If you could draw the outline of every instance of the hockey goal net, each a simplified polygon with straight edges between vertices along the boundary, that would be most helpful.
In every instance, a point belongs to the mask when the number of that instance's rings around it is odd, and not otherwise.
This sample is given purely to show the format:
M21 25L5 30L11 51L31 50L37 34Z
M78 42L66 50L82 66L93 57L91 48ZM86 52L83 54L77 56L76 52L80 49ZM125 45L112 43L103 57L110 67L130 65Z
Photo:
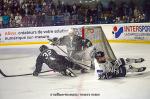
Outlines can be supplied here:
M86 26L81 28L75 29L76 31L76 33L79 33L77 34L83 37L81 38L88 39L92 42L92 44L96 49L96 51L103 51L105 54L107 58L108 56L109 60L116 60L116 57L107 39L103 31L101 26Z

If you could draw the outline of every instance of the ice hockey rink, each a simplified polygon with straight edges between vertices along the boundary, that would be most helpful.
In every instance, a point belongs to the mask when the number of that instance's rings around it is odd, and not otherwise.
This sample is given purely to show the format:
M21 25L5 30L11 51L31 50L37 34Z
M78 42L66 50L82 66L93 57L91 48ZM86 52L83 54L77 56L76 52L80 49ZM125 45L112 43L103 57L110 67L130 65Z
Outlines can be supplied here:
M41 73L39 77L27 76L16 77L6 78L1 75L0 76L0 99L93 99L145 99L149 99L150 95L150 45L146 44L131 44L115 43L111 43L112 48L117 58L122 57L138 58L142 57L146 59L145 60L144 62L140 64L135 64L135 66L146 66L147 68L146 72L140 73L128 73L126 77L107 80L97 80L94 75L94 71L90 70L89 73L84 74L80 74L78 71L77 77L71 77L63 76L60 74L55 72L43 73L42 75ZM40 45L30 45L26 46L13 46L5 47L1 46L0 49L0 69L5 73L9 75L28 73L32 73L34 69L36 57L37 57L39 53L38 49ZM49 45L49 47L51 47L55 49L61 54L63 54L60 50L55 47ZM43 71L50 69L46 66L43 66ZM73 96L70 95L75 95Z

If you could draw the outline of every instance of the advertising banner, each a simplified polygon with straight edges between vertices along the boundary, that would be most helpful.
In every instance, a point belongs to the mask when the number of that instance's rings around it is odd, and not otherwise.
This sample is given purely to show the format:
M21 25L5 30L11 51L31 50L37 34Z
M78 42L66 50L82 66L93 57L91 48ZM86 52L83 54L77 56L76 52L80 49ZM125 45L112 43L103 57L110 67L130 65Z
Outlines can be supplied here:
M16 45L33 44L44 44L48 43L48 40L46 39L57 37L61 37L65 35L67 35L68 29L72 27L77 29L80 28L79 30L76 30L76 32L82 32L81 27L83 27L83 25L71 25L73 26L57 26L39 27L34 27L18 28L14 28L0 29L0 46L11 45ZM150 44L150 24L148 23L131 23L127 24L106 24L88 25L84 25L85 26L101 26L107 38L110 42L131 42L136 41L149 42Z

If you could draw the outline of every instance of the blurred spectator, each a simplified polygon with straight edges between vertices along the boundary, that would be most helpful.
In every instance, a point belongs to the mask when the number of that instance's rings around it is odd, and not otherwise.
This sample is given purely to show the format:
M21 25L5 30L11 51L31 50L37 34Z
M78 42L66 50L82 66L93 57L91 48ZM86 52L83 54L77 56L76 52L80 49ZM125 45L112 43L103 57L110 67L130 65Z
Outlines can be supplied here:
M9 27L10 17L5 11L3 17L2 15L2 20L3 28L8 28Z
M28 2L23 2L21 6L21 8L24 10L21 12L25 12L25 15L29 15L29 13Z
M77 23L78 16L79 15L75 14L71 16L71 25L76 25Z
M64 17L65 25L69 25L70 24L70 20L69 22L70 18L70 14L67 10L67 8L64 13Z
M19 27L23 25L21 23L22 17L17 11L17 15L16 13L15 19L16 27Z
M110 0L108 6L108 10L112 12L109 13L114 14L116 10L116 3L114 1Z
M54 25L57 25L55 23L55 19L56 13L54 9L52 9L51 13L52 25L56 26Z
M117 0L110 0L107 2L108 6L104 6L106 5L101 1L93 0L92 3L94 5L91 5L91 0L90 2L85 4L81 2L79 3L68 4L63 2L63 0L12 0L0 0L0 28L17 27L21 27L21 26L25 27L36 26L41 26L62 25L72 25L93 24L103 24L124 23L135 23L146 22L150 22L150 0L145 0L139 1L143 3L137 3L137 4L131 0L127 1Z
M146 22L150 22L150 0L144 0L143 5L143 10L145 13L145 20Z
M140 13L139 9L136 7L135 6L134 13L134 17L137 18L138 18L138 17Z
M47 5L45 1L43 4L43 11L47 16L50 12L50 10L48 4Z
M130 0L129 4L128 2L129 10L129 15L131 18L134 14L135 4L134 5L133 0Z
M28 16L26 14L22 19L22 26L24 27L28 27L29 25L29 21L30 21Z
M2 22L3 18L2 20L2 14L0 12L0 28L2 28Z
M18 13L18 8L20 8L19 3L17 0L10 0L9 3L11 11L11 13L16 14L17 11Z
M3 11L3 7L4 3L3 0L0 0L0 15L2 15Z
M15 22L16 24L15 19L15 18L13 14L11 12L10 17L10 28L14 28L16 26Z
M29 15L33 15L35 11L35 6L33 2L31 0L28 5L28 9L29 9L28 13Z
M85 14L86 11L85 11L80 7L77 13L78 17L78 23L79 25L84 24L85 20L85 16L84 18Z
M35 5L35 12L38 13L42 11L42 4L41 6L40 2L36 2Z
M75 3L72 5L71 11L72 10L71 14L73 15L77 14L77 9L78 11L77 6Z
M18 0L20 6L24 1L25 0L23 0Z
M53 1L50 3L50 8L52 9L56 9L56 6Z
M58 10L62 13L66 12L65 11L65 6L63 0L61 3L60 0L58 0L57 10Z
M37 26L43 26L45 22L44 14L45 16L45 14L41 12L39 12L36 18L37 20Z

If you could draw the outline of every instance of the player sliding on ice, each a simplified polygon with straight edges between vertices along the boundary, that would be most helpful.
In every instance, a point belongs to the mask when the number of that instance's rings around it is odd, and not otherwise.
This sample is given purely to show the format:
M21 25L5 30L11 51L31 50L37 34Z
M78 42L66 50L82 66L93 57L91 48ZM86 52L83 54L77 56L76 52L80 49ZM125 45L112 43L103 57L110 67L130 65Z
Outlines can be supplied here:
M133 63L140 63L144 61L144 59L143 58L135 59L125 58L127 59L121 58L120 58L112 62L107 60L104 53L105 52L99 51L95 53L94 66L95 64L95 73L99 80L100 79L108 79L116 77L125 77L127 72L142 72L146 70L146 67L144 67L136 68L131 65Z
M84 68L79 65L72 62L67 59L67 57L57 54L55 50L51 49L49 49L46 45L42 45L39 49L41 53L39 55L37 58L36 63L36 68L34 72L33 71L33 76L38 76L38 75L40 72L42 68L43 63L46 63L44 64L48 65L48 67L54 71L58 72L64 75L72 76L72 77L76 76L71 69L73 65L77 66L75 67L82 70L81 71L85 69L86 68Z

